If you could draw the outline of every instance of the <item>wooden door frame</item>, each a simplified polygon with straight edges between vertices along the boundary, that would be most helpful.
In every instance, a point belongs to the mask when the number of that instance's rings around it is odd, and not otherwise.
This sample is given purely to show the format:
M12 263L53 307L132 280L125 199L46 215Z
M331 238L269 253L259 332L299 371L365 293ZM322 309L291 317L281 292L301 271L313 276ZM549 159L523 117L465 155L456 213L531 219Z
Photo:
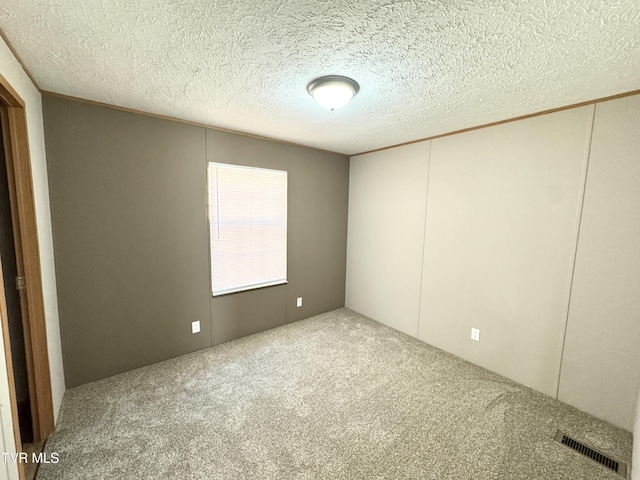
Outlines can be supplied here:
M0 74L0 113L2 117L2 131L6 161L13 222L18 270L18 274L25 277L26 295L26 319L23 312L23 321L29 381L29 389L35 442L45 440L54 428L54 421L44 305L36 214L28 139L25 103L4 77ZM14 431L17 451L22 449L20 434L7 316L5 292L0 268L0 308L2 312L2 325Z

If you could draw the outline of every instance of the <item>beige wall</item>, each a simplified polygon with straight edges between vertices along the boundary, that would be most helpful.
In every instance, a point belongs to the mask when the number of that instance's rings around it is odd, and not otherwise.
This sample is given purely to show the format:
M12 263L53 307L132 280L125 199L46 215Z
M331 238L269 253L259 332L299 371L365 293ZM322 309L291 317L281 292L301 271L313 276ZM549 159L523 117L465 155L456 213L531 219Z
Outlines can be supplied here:
M425 242L419 338L429 343L549 395L556 395L558 370L573 261L573 247L577 232L579 211L593 110L591 106L561 112L433 140L428 191L427 225ZM472 326L481 330L481 342L469 339Z
M416 336L417 332L426 201L429 152L429 142L422 142L411 145L355 157L351 159L349 194L349 227L348 232L346 306L410 335Z
M586 187L560 383L559 399L597 416L604 416L613 424L632 430L640 377L637 373L640 367L640 95L597 104L596 109Z
M637 251L640 217L637 213L640 166L637 123L640 95L586 107L578 108L432 140L430 157L423 156L429 179L419 186L412 182L425 176L419 166L407 163L404 147L352 158L347 283L347 306L414 336L425 341L548 394L560 399L631 431L637 395L640 348ZM387 213L395 212L405 234L403 238L375 219L382 207L374 192L385 191L391 205ZM380 259L387 245L393 245L402 268L392 259ZM426 214L420 215L423 198L408 195L405 189L427 193ZM470 340L470 327L481 328L481 342ZM570 296L575 265L574 293ZM590 137L595 117L593 145ZM424 241L424 251L414 247ZM588 165L590 146L592 165Z
M55 418L57 416L65 389L58 322L58 312L49 203L42 113L41 96L9 49L4 41L0 39L0 74L6 79L25 102L26 106L30 153L40 250L45 313L46 319L52 393ZM14 445L10 412L8 413L9 404L4 352L0 350L0 370L0 396L2 427L4 431L7 451ZM11 478L17 478L17 472L12 470L9 474ZM6 467L0 466L1 471Z

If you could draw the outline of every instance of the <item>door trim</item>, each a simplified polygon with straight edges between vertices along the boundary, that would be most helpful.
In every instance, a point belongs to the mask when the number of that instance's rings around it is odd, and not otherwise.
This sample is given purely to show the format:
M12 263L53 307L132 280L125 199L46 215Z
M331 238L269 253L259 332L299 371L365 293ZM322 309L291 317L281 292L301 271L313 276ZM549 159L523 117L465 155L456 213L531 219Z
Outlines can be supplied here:
M14 231L18 237L16 244L18 275L25 275L27 319L23 319L31 400L34 437L35 442L46 439L53 431L54 421L46 328L36 216L27 128L26 111L24 101L1 74L0 76L0 113L2 117L2 129L9 182L9 192L11 200L14 226ZM9 379L13 380L13 371L6 316L6 301L3 288L0 297L0 304L3 314L2 326ZM22 446L20 438L15 391L15 385L10 381L11 408L16 436L17 450L21 451ZM3 276L0 269L0 281Z

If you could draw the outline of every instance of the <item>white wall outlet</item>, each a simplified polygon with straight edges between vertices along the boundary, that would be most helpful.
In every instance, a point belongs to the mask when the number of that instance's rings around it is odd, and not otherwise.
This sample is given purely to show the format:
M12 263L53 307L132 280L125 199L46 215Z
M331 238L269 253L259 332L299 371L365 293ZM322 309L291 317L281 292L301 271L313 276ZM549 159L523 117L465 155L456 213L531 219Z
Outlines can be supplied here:
M302 307L303 303L303 299L302 297L298 297L297 300L297 307Z
M480 329L475 328L471 328L471 339L475 341L480 341Z
M201 332L200 331L200 321L195 321L193 322L192 323L192 332L193 334Z

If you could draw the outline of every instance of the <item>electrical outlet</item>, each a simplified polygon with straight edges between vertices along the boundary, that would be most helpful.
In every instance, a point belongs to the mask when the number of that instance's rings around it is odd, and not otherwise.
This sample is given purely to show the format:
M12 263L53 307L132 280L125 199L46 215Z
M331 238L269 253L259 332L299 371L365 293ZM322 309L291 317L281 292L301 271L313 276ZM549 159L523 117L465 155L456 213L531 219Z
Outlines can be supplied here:
M303 303L303 299L302 297L298 297L297 300L297 308L302 307Z
M480 329L475 328L471 328L471 339L475 341L480 341Z
M193 322L192 323L192 332L193 334L201 332L200 331L200 321L195 321Z

